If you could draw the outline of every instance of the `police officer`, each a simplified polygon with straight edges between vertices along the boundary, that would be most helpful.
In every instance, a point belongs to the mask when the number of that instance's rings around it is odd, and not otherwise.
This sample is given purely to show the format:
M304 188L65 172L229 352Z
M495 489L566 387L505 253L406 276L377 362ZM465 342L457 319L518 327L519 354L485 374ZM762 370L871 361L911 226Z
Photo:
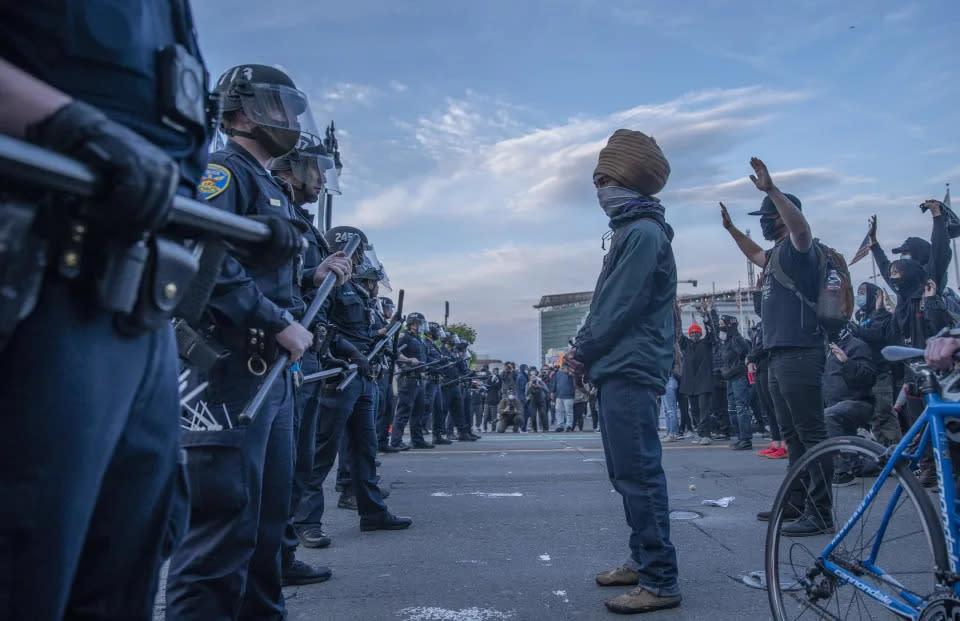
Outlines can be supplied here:
M327 538L322 529L324 502L323 484L335 461L341 436L346 428L350 429L348 452L351 460L351 475L362 531L406 529L412 524L411 518L395 516L389 512L376 483L376 433L374 427L374 413L377 395L367 356L374 344L376 334L371 321L369 301L371 297L365 288L352 280L331 294L320 312L320 319L331 323L336 335L331 339L330 350L334 355L357 365L358 376L341 390L337 390L340 378L324 383L321 394L321 414L318 423L314 462L306 493L296 513L295 522L300 542L307 547L316 547ZM342 249L355 234L361 237L363 250L354 256L354 272L361 273L371 265L380 265L374 251L363 232L352 227L334 227L326 232L325 237L332 250Z
M314 219L304 205L316 203L324 191L325 171L334 167L333 159L328 157L322 145L312 145L270 160L269 167L273 174L289 186L295 213L308 229L306 237L309 245L305 253L302 283L306 291L305 302L310 302L313 296L309 286L320 284L330 271L337 275L337 285L341 285L351 276L352 262L341 253L330 254L323 234L313 225ZM293 514L302 496L312 469L321 384L315 382L301 385L295 392L294 427L295 457L290 512L283 539L282 574L284 586L311 584L326 581L332 574L328 567L321 566L313 567L295 558L298 541L293 523ZM323 335L314 324L311 328L315 335L315 346L305 352L299 363L301 375L309 375L321 371L320 356L316 347L323 344Z
M391 447L389 443L389 429L393 420L395 400L393 386L391 380L390 366L394 363L388 359L377 381L379 394L376 422L378 445L378 451L382 453L397 453L401 450ZM395 311L395 305L389 297L379 297L381 315L384 325L393 319Z
M281 618L284 614L281 575L281 541L289 511L293 465L293 389L290 375L286 371L270 392L258 414L248 426L241 427L236 418L259 387L258 378L282 348L296 362L313 341L312 334L293 318L306 308L301 297L302 262L263 253L230 253L224 259L200 330L231 352L210 374L206 402L223 431L187 431L182 439L187 449L192 490L190 526L182 544L171 560L167 589L167 619L252 619ZM224 148L212 154L199 188L200 195L215 206L237 214L274 217L275 226L286 226L298 241L304 227L294 225L296 217L285 189L265 168L270 158L284 155L302 141L318 142L307 99L284 72L264 65L241 65L227 71L216 84L224 105L221 129L230 139Z
M404 349L403 354L407 359L407 370L401 370L398 380L398 404L391 434L391 447L402 448L402 437L407 424L410 423L411 447L415 449L431 449L435 446L425 441L423 435L422 419L424 407L424 389L421 372L417 368L426 362L426 357L424 344L419 335L425 329L426 321L422 314L414 312L407 315L406 322L406 330L400 338L400 346Z
M7 2L0 5L0 132L81 159L107 180L79 217L59 194L54 218L41 214L37 230L49 243L46 267L31 256L40 290L32 313L8 323L9 298L0 314L0 400L3 423L0 442L0 546L5 578L0 580L1 618L47 621L64 618L150 619L160 566L173 541L165 532L178 479L178 404L176 351L168 320L146 325L120 310L108 294L129 288L137 292L137 281L110 280L102 267L167 222L173 193L193 197L205 164L209 125L205 73L187 1L134 0L112 4L108 17L99 4L59 1L39 3ZM159 93L179 94L164 77L189 72L195 90L180 99L159 97ZM7 227L16 224L5 199L0 204L0 221ZM4 181L4 192L15 189ZM8 269L8 254L0 262Z
M437 322L429 322L427 333L428 338L424 340L426 364L431 365L426 371L426 380L424 388L425 418L429 418L432 440L434 445L446 445L453 443L444 436L444 426L445 412L443 404L442 392L440 388L442 373L442 366L447 364L446 358L441 348L446 335L442 327Z
M456 350L456 346L460 341L456 334L450 333L444 341L444 354L451 365L444 368L443 400L448 410L449 424L445 423L449 433L454 425L457 429L457 441L477 441L476 437L469 433L470 425L466 420L462 395L460 388L461 367L459 354Z

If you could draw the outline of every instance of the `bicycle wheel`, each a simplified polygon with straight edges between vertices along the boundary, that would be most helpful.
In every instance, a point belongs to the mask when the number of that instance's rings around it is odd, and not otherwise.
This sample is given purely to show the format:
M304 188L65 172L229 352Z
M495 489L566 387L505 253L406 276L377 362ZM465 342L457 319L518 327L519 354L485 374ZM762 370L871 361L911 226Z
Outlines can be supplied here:
M891 618L891 610L854 586L840 580L825 568L823 558L852 573L863 583L910 606L917 607L919 602L898 596L903 591L923 599L935 592L937 571L947 567L947 553L942 529L931 501L904 460L898 462L862 514L828 557L824 557L825 548L850 520L875 482L884 448L860 437L838 437L826 440L813 448L789 471L777 495L768 527L765 556L769 600L774 620L794 620L802 618L851 619ZM782 532L796 507L802 507L803 514L820 518L824 533L799 535ZM880 532L885 525L873 566L887 573L885 580L865 566ZM816 478L826 476L829 494L826 502L815 503ZM834 468L839 475L835 479L829 474Z

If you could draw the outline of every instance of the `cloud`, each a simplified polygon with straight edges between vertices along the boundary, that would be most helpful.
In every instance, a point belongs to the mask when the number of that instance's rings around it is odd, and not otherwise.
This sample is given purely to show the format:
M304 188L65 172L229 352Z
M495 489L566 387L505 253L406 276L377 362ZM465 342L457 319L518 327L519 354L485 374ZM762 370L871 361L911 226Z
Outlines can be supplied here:
M389 82L389 87L394 91L398 93L407 92L408 88L407 84L394 80Z
M372 86L351 82L339 82L318 91L310 97L311 102L314 102L314 106L319 108L326 113L335 111L342 107L358 106L372 107L375 101L381 94L380 90Z
M416 123L394 123L399 128L410 127L418 144L436 162L433 170L357 200L355 214L359 225L386 228L398 224L401 214L380 208L387 199L403 195L406 214L429 214L457 219L482 218L493 211L503 220L532 221L590 197L589 185L597 154L611 133L619 127L638 127L656 137L666 152L675 171L670 187L677 191L692 180L683 172L687 166L704 171L704 163L718 158L755 135L758 130L787 106L811 96L805 91L786 91L753 86L693 92L662 103L644 104L598 116L579 117L548 127L536 127L526 119L532 115L525 109L470 92L464 98L447 98L444 107L431 115L421 116Z
M551 243L521 244L509 242L480 250L420 258L410 257L390 269L391 280L405 289L405 308L424 313L430 321L442 320L442 301L451 300L451 321L468 323L478 330L478 341L474 349L501 357L528 359L537 346L536 314L532 307L544 293L591 290L601 266L603 253L597 239L567 244Z
M960 164L942 172L932 177L928 180L928 183L949 183L954 181L960 179Z

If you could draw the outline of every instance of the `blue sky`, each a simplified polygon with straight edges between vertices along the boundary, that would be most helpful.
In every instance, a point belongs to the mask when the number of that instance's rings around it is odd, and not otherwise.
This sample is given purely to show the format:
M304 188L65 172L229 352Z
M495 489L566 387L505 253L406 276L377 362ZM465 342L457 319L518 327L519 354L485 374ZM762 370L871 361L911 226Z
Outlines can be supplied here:
M943 198L945 181L960 184L960 130L957 35L960 4L954 1L661 2L617 0L366 1L338 2L207 0L193 3L202 48L213 77L237 63L281 65L311 98L318 124L336 120L344 160L343 195L335 200L334 223L358 225L369 234L396 287L406 289L407 307L442 321L443 299L452 302L451 320L471 322L480 332L476 350L506 359L533 361L537 353L537 312L532 307L541 295L592 289L603 257L600 239L607 227L590 180L598 152L612 131L623 126L656 136L671 163L672 175L661 197L677 234L674 243L680 278L699 278L702 287L735 287L747 278L745 264L719 223L717 200L725 202L738 225L759 232L758 222L746 216L763 198L748 181L750 155L765 158L781 188L800 196L816 236L850 256L864 236L868 215L879 214L879 239L888 249L909 235L929 236L930 220L915 207L926 197ZM869 276L869 261L854 266L855 281Z

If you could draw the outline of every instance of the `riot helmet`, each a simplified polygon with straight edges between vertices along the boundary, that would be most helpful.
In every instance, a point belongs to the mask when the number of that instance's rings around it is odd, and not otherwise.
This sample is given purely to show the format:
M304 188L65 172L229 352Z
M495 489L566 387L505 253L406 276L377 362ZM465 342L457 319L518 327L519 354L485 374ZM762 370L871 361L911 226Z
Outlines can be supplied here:
M388 319L392 318L396 310L394 302L388 297L380 297L381 304L384 316Z
M447 334L444 340L444 344L449 346L452 348L456 346L461 342L457 334L451 332Z
M219 79L215 91L220 94L224 115L228 118L232 112L241 111L255 126L250 132L228 127L222 131L229 136L240 136L253 139L263 146L271 157L279 157L295 148L303 149L320 143L320 134L314 121L306 95L296 87L291 78L282 70L269 66L252 64L236 66L226 71Z
M268 161L267 166L273 173L281 173L288 172L293 189L300 194L304 203L316 203L325 186L327 172L334 167L334 159L328 156L322 144L318 144L301 149L296 149L280 157L272 158Z
M436 322L429 322L428 327L428 334L432 340L437 341L442 341L446 338L446 334L442 327Z
M347 226L340 226L329 229L324 235L333 252L342 251L353 236L359 236L361 240L360 252L356 253L353 258L355 277L370 279L375 277L386 290L392 290L389 279L382 264L379 260L372 244L370 244L365 234L358 228Z
M423 332L426 326L426 320L423 314L416 312L412 312L407 315L406 319L406 323L408 330L412 328L415 323L417 327L415 331L419 332Z

